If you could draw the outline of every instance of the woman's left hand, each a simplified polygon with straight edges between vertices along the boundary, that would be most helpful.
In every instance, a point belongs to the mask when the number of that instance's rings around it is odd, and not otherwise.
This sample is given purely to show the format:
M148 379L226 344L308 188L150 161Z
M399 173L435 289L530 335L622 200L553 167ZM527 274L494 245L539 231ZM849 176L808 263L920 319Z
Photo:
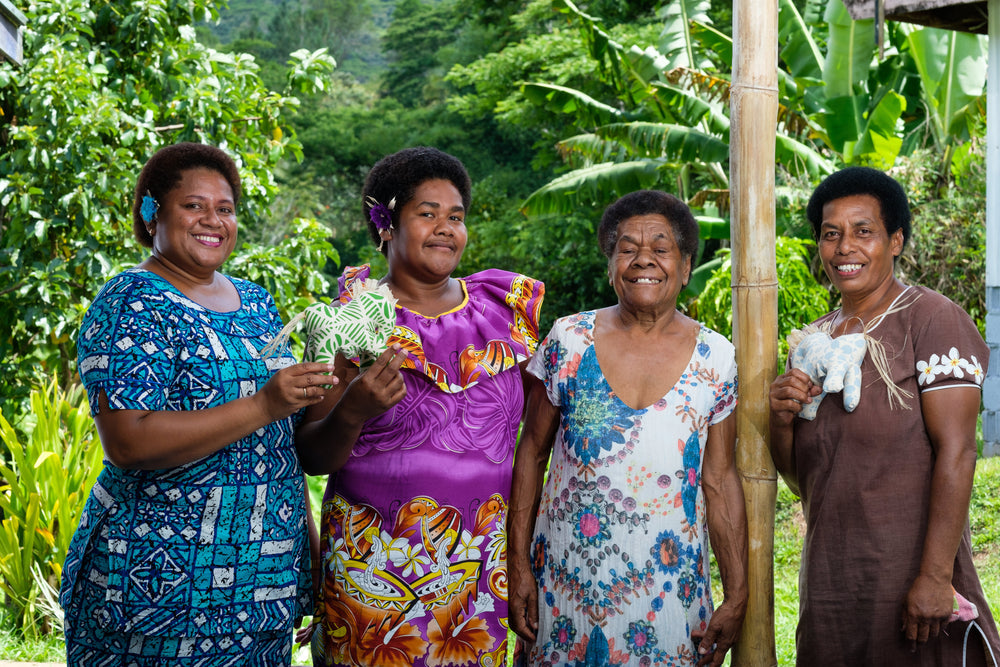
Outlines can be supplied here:
M699 657L697 664L700 667L706 666L715 667L722 665L726 654L738 639L742 626L746 608L745 604L741 608L725 599L711 616L708 626L705 631L692 631L692 637L696 644Z
M902 629L907 639L912 645L914 651L918 644L924 644L931 638L936 638L947 624L953 608L953 591L949 577L938 580L930 576L922 574L916 578L907 595L903 612L903 624Z

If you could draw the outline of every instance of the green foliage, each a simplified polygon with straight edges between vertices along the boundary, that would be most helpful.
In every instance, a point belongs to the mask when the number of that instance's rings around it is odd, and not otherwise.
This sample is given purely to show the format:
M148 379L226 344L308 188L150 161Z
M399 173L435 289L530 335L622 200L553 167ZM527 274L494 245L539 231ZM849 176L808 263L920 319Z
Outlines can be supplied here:
M24 32L25 62L22 68L0 63L0 271L1 371L8 379L9 397L22 399L39 367L62 371L64 383L72 376L75 330L93 295L112 274L138 261L142 254L131 234L131 191L142 164L158 147L184 139L216 144L234 156L240 166L244 189L241 221L247 225L268 216L268 202L278 188L272 172L284 157L300 155L300 146L284 117L299 103L290 90L307 91L324 84L334 62L322 53L299 52L291 56L286 94L275 93L263 87L256 62L249 55L221 53L195 42L193 23L216 17L213 0L37 0L25 10L29 22Z
M959 146L953 166L955 185L942 192L938 184L937 152L929 149L919 151L910 158L902 159L892 173L903 185L908 195L913 213L911 237L898 262L899 273L909 283L924 285L940 292L955 302L973 318L981 333L985 333L986 306L985 299L985 210L986 174L984 141L977 140Z
M992 548L1000 553L1000 502L1000 456L989 459L980 459L977 463L976 487L971 499L969 513L973 550L978 551Z
M227 271L236 276L244 278L266 288L275 300L282 318L286 321L306 308L314 299L314 295L326 293L330 285L324 274L329 262L339 262L339 256L328 240L329 230L314 219L296 218L292 223L294 231L275 243L268 243L257 245L244 244L240 252L227 265Z
M9 422L0 414L0 432L6 451L0 470L3 480L0 490L0 509L4 518L0 522L0 586L11 610L14 627L34 638L51 627L53 620L42 613L41 589L47 583L51 588L58 589L62 568L72 536L91 488L102 467L102 449L95 436L94 427L82 386L62 392L53 380L46 387L34 389L30 396L30 410L22 423L23 439Z
M13 629L13 625L8 608L0 609L0 654L5 660L45 663L59 663L66 659L66 650L63 637L60 633L53 633L35 638L26 636L18 630Z
M826 289L819 284L810 269L810 251L816 247L812 241L781 236L776 239L776 260L778 284L778 311L779 359L783 360L787 353L787 345L785 338L791 330L809 323L830 311L830 297ZM731 250L723 249L718 253L724 261L707 282L698 299L695 311L696 317L705 324L728 338L732 336Z

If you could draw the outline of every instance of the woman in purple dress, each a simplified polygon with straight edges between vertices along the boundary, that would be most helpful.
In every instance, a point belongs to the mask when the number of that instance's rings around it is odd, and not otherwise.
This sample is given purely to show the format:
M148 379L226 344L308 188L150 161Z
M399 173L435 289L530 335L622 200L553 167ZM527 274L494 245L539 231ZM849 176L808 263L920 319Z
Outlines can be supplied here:
M506 518L515 442L524 402L521 367L537 346L539 312L544 290L540 281L494 269L461 278L452 277L467 242L465 219L470 203L470 180L460 160L432 148L410 148L389 156L376 163L364 184L364 208L373 240L387 258L388 274L382 279L397 299L395 328L387 351L362 371L355 360L337 358L338 385L327 391L325 401L309 410L297 438L302 465L309 474L331 474L322 508L322 583L318 611L322 664L391 667L395 665L505 665L507 620ZM369 277L369 267L349 268L340 280L340 302L350 301L352 285Z

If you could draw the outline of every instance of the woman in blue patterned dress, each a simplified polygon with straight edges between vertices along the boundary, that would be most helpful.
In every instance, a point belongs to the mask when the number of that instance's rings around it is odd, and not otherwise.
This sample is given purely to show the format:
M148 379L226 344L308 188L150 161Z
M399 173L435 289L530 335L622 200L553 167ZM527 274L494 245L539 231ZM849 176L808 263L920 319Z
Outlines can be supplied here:
M322 400L329 364L296 364L286 352L270 356L260 353L282 326L270 295L259 286L217 272L235 247L240 180L234 161L218 148L186 142L161 149L145 164L137 183L133 215L134 235L152 254L143 263L112 278L99 293L84 318L78 341L78 360L105 455L105 467L92 490L65 563L61 594L69 665L122 667L255 665L269 667L291 664L291 627L309 608L311 587L304 478L292 441L294 415L302 408Z
M618 298L617 305L558 319L527 368L536 379L528 395L525 429L516 455L508 534L511 627L530 645L526 656L530 665L720 665L739 633L747 605L745 508L734 458L736 387L735 349L727 340L677 311L676 298L689 279L699 231L688 206L673 196L658 191L639 191L622 197L605 211L598 234L601 249L609 259L608 276ZM713 611L708 566L708 534L721 572L725 600ZM543 476L552 455L543 492Z

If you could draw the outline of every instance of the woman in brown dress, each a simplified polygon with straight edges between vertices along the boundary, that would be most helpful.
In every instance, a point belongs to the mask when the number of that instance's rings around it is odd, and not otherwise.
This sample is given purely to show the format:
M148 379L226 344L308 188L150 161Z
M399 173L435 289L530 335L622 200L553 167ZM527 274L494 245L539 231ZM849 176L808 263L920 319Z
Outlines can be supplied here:
M906 285L894 275L894 264L910 235L910 212L905 193L896 181L875 169L851 167L831 175L814 191L807 208L825 272L842 296L842 306L816 322L831 328L830 336L864 333L869 349L862 363L861 399L853 413L846 410L840 396L826 397L812 421L796 416L804 404L818 400L821 390L802 370L792 369L777 378L770 388L771 450L776 466L792 490L802 497L807 526L800 576L800 618L796 636L797 664L811 667L831 665L996 665L1000 655L1000 640L972 561L968 511L976 460L976 423L989 351L969 316L947 298L927 288ZM950 621L956 592L977 606L978 619Z

